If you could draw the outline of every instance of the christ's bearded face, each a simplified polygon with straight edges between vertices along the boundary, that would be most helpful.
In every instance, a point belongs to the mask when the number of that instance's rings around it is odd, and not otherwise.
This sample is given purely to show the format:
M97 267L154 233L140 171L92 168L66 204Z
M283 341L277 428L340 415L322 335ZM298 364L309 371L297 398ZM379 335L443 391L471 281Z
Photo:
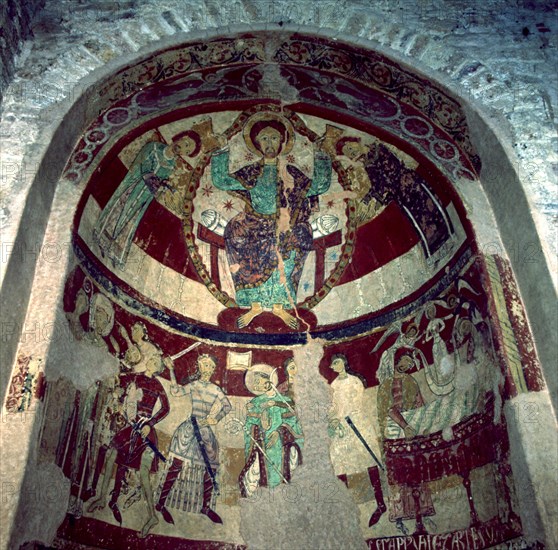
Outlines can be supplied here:
M280 132L269 125L259 132L256 137L256 143L258 147L263 154L265 158L270 159L276 158L278 156L282 146L282 137Z

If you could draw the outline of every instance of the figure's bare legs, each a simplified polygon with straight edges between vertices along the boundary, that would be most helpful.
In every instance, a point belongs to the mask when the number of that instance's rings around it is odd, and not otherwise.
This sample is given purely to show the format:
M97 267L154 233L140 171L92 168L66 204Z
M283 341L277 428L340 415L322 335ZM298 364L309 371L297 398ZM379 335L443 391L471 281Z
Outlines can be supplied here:
M158 522L155 512L152 490L150 480L150 470L153 459L153 454L149 450L145 450L142 456L140 470L140 481L143 493L147 502L148 512L148 518L142 529L139 537L144 538L148 535L150 531Z
M249 325L254 318L263 313L263 308L261 303L254 302L256 303L252 303L251 308L248 312L240 316L237 321L238 328L243 328Z
M107 453L104 476L100 494L98 497L91 501L86 510L90 513L102 509L106 506L107 502L108 487L111 480L117 455L117 449L111 448Z
M298 329L298 320L293 316L286 311L284 309L282 304L274 304L272 309L272 313L281 319L282 319L285 324L289 327L293 329Z

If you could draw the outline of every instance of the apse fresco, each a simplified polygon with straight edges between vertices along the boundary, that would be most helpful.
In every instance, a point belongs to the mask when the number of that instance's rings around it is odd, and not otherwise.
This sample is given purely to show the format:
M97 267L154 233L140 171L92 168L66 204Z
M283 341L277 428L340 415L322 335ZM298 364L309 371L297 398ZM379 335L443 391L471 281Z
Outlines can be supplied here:
M121 296L136 308L147 299L154 305L150 316L158 316L164 308L183 320L182 331L192 319L207 326L240 333L262 333L267 322L281 332L306 330L364 317L412 294L440 272L458 254L461 264L466 254L466 235L450 195L442 187L427 183L413 158L376 137L311 116L302 117L291 111L285 112L272 105L262 105L243 112L224 112L179 120L148 130L118 152L111 152L110 159L93 177L77 218L76 248L88 270L108 286L107 270L115 274L131 290ZM368 289L358 308L339 309L340 300L356 303L368 280L387 287L381 294ZM197 302L183 298L193 293L205 297L203 310ZM400 288L389 288L391 281L400 278ZM404 264L413 264L414 270L405 270ZM178 329L177 319L167 321Z
M363 62L350 48L337 57L306 42L283 43L273 55L283 72L266 74L257 40L244 38L233 49L216 41L208 47L219 63L211 77L202 72L207 49L165 53L173 62L157 78L144 67L151 87L139 88L102 114L78 145L65 173L82 193L73 224L74 261L65 285L62 308L74 342L93 351L98 363L79 367L98 370L96 381L85 390L64 377L41 383L40 397L47 410L40 434L39 460L56 464L71 484L66 520L58 528L56 545L81 544L105 548L241 547L241 504L261 491L296 482L298 467L312 468L305 453L305 428L298 411L297 375L308 365L296 363L293 351L311 340L321 343L325 353L313 376L329 383L331 401L319 421L327 424L329 455L324 456L360 511L362 537L370 548L487 548L522 535L502 403L511 396L542 387L534 359L519 334L521 311L514 307L513 280L505 262L480 254L452 178L474 179L478 158L471 152L459 109L437 90L409 78L405 89L403 69L382 64L351 75L346 64ZM272 78L298 88L300 101L280 102L263 83ZM440 103L437 112L413 94ZM119 77L123 86L135 75L133 68ZM367 92L364 81L372 74L377 80ZM320 69L326 76L314 83Z

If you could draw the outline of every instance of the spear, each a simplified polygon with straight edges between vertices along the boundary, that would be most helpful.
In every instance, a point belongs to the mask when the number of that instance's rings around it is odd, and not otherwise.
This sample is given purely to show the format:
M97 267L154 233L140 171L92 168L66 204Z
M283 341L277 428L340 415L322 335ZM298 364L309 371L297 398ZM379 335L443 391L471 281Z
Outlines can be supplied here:
M240 419L236 418L232 418L232 420L238 422L243 428L245 432L265 458L267 462L271 464L273 468L280 477L284 483L289 483L279 470L275 464L268 456L257 440L255 439L245 425Z

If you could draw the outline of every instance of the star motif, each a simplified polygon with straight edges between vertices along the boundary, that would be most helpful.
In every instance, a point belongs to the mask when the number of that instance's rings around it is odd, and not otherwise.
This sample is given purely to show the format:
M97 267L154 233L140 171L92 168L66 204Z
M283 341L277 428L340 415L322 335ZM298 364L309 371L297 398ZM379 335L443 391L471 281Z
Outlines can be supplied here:
M202 188L202 195L206 197L210 197L212 195L213 191L213 189L208 185L207 185Z
M233 201L232 200L228 200L223 203L223 207L225 210L230 212L234 207L233 205Z
M286 157L287 162L294 164L295 163L295 159L294 155L290 154Z
M329 209L333 208L335 204L335 201L333 200L329 200L328 202L327 200L326 207Z

